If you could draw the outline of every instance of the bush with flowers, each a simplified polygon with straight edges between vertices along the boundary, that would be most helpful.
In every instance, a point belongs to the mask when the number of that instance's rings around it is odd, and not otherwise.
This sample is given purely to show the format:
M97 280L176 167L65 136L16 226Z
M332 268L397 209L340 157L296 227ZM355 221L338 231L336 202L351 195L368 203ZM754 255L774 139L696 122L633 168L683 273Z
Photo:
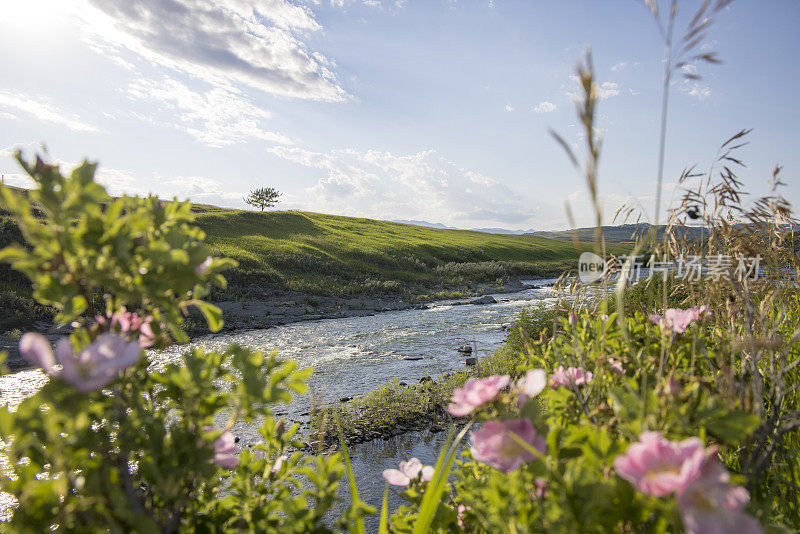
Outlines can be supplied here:
M471 419L443 450L431 477L412 478L403 496L408 501L381 528L395 532L687 532L693 534L788 532L800 530L800 328L800 265L794 232L798 224L787 201L779 195L780 167L773 172L770 194L745 202L742 187L733 170L744 163L735 155L748 131L740 131L724 143L707 174L686 169L678 182L686 190L679 204L669 211L662 237L658 233L663 157L659 169L655 228L640 236L627 260L611 261L620 267L613 298L605 296L612 287L609 275L598 281L599 293L566 277L559 286L570 294L566 306L537 342L527 337L524 328L510 338L526 360L514 374L470 380L453 394L450 414ZM717 62L715 54L692 52L703 43L714 17L728 7L729 1L703 2L680 39L672 42L679 2L662 11L657 1L647 1L665 39L664 106L662 110L662 156L671 76L689 62ZM582 95L575 102L587 151L583 172L596 214L595 253L606 257L597 174L601 142L596 124L599 88L589 54L576 73ZM636 255L646 251L658 260L758 258L762 266L738 278L728 271L698 272L696 277L679 277L669 270L629 288L626 282ZM580 166L570 144L555 134L574 166ZM702 227L703 239L691 239L688 224ZM457 449L469 432L469 447L459 459ZM631 215L638 207L623 207L619 213Z
M187 340L181 326L189 309L199 308L213 331L221 327L221 312L203 299L211 285L224 286L222 271L234 262L210 257L202 232L193 226L189 204L128 197L112 199L94 179L94 164L84 163L67 177L38 158L29 164L17 153L17 159L38 186L25 197L7 188L0 189L4 208L13 213L30 248L14 246L1 250L0 257L32 279L36 299L57 309L59 322L73 324L73 333L53 346L41 334L27 333L20 338L20 354L51 377L41 390L12 409L0 409L0 434L10 466L1 484L17 501L7 528L15 532L77 531L160 532L284 531L289 532L327 531L337 523L322 518L336 501L339 481L344 471L339 454L315 457L298 454L297 426L273 418L272 406L290 401L292 392L304 392L310 370L297 371L295 363L235 345L221 351L192 350L173 363L150 363L142 349ZM236 421L258 425L263 441L239 453L230 430ZM357 499L341 521L356 521L369 508L359 508Z
M724 387L725 377L713 371L711 362L729 356L729 349L715 338L708 311L669 309L667 316L691 317L668 327L641 315L622 319L634 346L625 346L617 315L581 314L575 320L561 319L559 334L545 344L530 344L529 366L516 381L506 375L470 380L454 394L449 410L456 416L470 415L470 447L453 471L453 481L441 480L449 496L430 517L430 528L444 531L460 529L472 532L678 532L765 532L760 523L778 523L769 502L751 503L748 488L758 481L748 478L740 469L750 438L762 422L735 400L736 393ZM404 494L410 502L391 518L393 532L413 531L422 518L418 495L429 483L430 476L418 479ZM659 376L659 347L666 337L671 342L669 373ZM567 369L552 362L569 362Z

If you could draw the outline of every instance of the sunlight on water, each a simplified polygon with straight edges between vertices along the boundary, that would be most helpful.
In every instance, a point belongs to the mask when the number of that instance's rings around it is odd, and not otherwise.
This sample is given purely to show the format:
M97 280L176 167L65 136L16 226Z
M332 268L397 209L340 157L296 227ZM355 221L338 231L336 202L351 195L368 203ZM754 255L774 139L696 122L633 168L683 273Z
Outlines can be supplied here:
M276 351L281 358L297 360L301 366L313 366L309 394L295 397L290 406L279 408L278 413L296 421L303 421L312 406L336 402L343 398L361 395L395 378L408 383L464 368L464 356L455 349L466 344L476 347L479 355L490 353L504 342L506 334L504 327L514 320L519 310L530 305L552 306L555 302L551 288L543 287L520 292L494 295L497 304L479 305L448 303L435 304L428 309L385 312L371 316L301 322L277 327L205 336L186 346L176 346L164 351L151 351L147 353L155 368L178 361L181 355L192 348L220 351L233 342L267 352ZM383 491L382 469L396 466L399 461L415 455L428 462L433 461L444 435L427 433L408 433L386 441L378 440L356 446L353 452L353 465L368 501L380 500ZM0 377L0 403L14 407L44 385L49 378L39 370L28 370ZM245 444L257 439L255 429L246 425L237 425L234 430ZM9 495L0 493L0 519L9 514L14 499ZM10 467L0 454L0 470Z

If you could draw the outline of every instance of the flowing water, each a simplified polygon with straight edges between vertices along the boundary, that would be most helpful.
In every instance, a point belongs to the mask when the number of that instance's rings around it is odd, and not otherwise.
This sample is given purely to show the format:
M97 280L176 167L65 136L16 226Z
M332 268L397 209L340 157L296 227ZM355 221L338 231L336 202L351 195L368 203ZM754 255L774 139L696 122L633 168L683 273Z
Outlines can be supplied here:
M436 303L427 309L413 309L381 313L370 316L310 321L264 329L233 332L199 338L188 346L174 347L164 352L152 352L148 355L155 363L175 360L192 346L207 349L223 348L233 342L264 351L276 350L281 358L297 360L301 366L311 366L314 370L310 380L311 393L297 398L287 407L276 412L291 420L303 420L314 404L336 402L342 398L361 395L395 378L409 383L464 368L464 357L456 348L465 345L475 346L479 356L493 351L504 342L506 334L504 329L523 307L538 304L548 306L554 301L553 292L547 285L551 280L537 280L526 283L532 287L519 292L494 295L497 304L476 305L459 302ZM417 456L424 462L433 463L444 438L444 433L415 432L384 440L378 440L354 446L352 452L354 469L362 498L374 506L380 506L383 489L382 471L412 456ZM34 393L45 383L46 377L38 370L28 370L0 377L0 404L15 404ZM238 426L233 432L241 432L242 444L253 443L255 435ZM399 499L391 494L391 502L396 505ZM0 497L0 507L9 502Z

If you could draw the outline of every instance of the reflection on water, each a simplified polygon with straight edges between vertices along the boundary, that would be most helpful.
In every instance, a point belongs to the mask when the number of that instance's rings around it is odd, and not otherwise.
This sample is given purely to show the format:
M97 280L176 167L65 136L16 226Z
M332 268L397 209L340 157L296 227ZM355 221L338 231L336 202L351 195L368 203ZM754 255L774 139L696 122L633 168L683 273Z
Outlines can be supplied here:
M350 447L353 464L353 469L360 498L377 509L377 514L364 519L367 532L377 532L385 484L382 474L384 469L398 468L399 462L416 456L424 465L435 465L438 455L448 436L448 431L433 433L429 431L407 433L384 440L380 439ZM404 488L389 486L388 509L392 511L406 502L398 495ZM343 480L338 493L344 504L350 502L349 485ZM330 516L337 517L346 505L341 503Z

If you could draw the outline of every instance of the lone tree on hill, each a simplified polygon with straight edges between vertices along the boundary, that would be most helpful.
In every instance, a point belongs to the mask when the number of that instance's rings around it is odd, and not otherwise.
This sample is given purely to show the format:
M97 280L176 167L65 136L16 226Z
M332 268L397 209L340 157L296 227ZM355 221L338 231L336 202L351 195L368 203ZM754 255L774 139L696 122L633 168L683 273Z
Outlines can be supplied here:
M262 211L266 208L274 206L278 201L278 199L282 194L270 186L266 188L259 188L251 191L249 196L245 197L244 201L251 206L258 207Z

